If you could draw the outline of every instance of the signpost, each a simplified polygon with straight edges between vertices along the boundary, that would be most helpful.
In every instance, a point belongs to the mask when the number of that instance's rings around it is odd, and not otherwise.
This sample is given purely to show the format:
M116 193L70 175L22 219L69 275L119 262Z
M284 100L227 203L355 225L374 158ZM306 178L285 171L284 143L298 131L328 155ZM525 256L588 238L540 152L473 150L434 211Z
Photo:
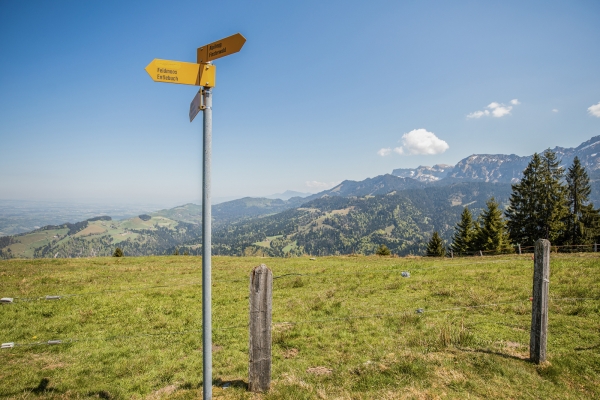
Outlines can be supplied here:
M190 105L189 118L191 123L193 120L199 112L200 110L204 109L202 98L202 90L200 90L196 95L192 101Z
M211 61L240 51L246 40L240 33L228 37L201 47L197 49L197 63L193 63L155 59L146 67L146 71L155 82L161 82L192 85L204 87L195 96L190 106L189 117L191 123L201 109L203 113L203 179L202 218L203 226L202 249L202 308L203 352L203 400L212 400L212 345L211 292L211 183L212 111L212 89L215 85L216 79L216 69Z
M246 41L246 39L241 34L237 33L237 34L230 36L206 45L198 48L197 51L197 63L205 63L240 51Z
M192 63L158 59L154 59L145 69L146 71L155 82L161 82L190 85L215 87L216 67L211 64L204 64Z

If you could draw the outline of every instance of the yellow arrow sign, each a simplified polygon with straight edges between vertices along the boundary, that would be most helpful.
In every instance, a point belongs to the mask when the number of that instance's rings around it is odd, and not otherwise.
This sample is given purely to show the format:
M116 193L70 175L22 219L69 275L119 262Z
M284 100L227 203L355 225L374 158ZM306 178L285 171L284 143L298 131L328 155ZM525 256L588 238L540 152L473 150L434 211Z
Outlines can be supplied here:
M215 65L191 63L167 60L155 59L145 68L146 71L155 82L162 82L178 84L185 84L189 85L215 87L216 69Z
M239 33L233 35L220 40L201 47L197 49L197 63L205 63L240 51L246 41L246 39Z

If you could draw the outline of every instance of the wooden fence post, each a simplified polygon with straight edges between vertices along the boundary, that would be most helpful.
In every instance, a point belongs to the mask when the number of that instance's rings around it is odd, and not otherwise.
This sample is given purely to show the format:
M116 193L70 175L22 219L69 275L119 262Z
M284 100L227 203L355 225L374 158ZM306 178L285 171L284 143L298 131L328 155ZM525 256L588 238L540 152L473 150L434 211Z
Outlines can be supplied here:
M520 244L516 245L518 246L518 254L521 255L522 254L521 249L521 245Z
M482 251L483 250L479 250L479 256L482 257L483 256Z
M452 260L453 258L453 251L454 250L450 249L450 256Z
M594 252L597 252L597 243L594 243Z
M532 309L532 319L530 335L530 359L534 362L539 364L546 360L548 317L549 275L550 277L550 253L551 245L549 241L544 239L538 239L535 244Z
M253 269L250 275L250 290L249 301L250 305L249 326L249 374L248 389L253 392L261 392L269 390L271 379L271 350L272 296L273 275L271 270L266 265L262 264Z

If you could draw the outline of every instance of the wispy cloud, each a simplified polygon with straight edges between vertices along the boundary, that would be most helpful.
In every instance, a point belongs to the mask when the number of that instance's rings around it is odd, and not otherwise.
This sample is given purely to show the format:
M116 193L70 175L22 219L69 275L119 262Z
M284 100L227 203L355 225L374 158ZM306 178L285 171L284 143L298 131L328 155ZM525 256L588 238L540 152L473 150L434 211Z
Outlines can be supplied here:
M559 110L555 108L553 109L552 110L553 113L558 113L559 111Z
M328 182L310 181L306 181L305 184L307 188L314 189L323 190L330 189L340 183L338 182Z
M378 155L383 157L387 156L391 154L392 150L391 148L381 148L377 153Z
M596 104L591 106L588 108L588 112L593 116L598 117L600 118L600 102Z
M428 155L439 154L444 152L450 147L445 141L440 139L433 133L422 128L413 130L403 135L401 139L402 146L394 148L393 151L398 154L405 155L427 154Z
M510 114L513 107L520 104L519 99L514 99L510 101L510 105L506 105L501 103L495 102L490 103L486 108L486 109L473 112L467 115L467 119L477 119L486 116L490 116L498 118L505 116Z

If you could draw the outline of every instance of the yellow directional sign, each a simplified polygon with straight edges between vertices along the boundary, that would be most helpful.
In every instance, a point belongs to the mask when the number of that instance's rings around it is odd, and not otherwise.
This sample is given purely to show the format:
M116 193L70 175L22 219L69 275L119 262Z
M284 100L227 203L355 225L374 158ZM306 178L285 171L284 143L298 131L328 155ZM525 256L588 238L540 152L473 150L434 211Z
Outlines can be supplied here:
M220 40L201 47L197 49L197 63L205 63L240 51L246 40L240 33L238 33Z
M178 84L185 84L189 85L213 87L215 86L216 69L214 65L208 64L200 64L158 59L154 59L145 69L146 71L155 82L162 82Z

